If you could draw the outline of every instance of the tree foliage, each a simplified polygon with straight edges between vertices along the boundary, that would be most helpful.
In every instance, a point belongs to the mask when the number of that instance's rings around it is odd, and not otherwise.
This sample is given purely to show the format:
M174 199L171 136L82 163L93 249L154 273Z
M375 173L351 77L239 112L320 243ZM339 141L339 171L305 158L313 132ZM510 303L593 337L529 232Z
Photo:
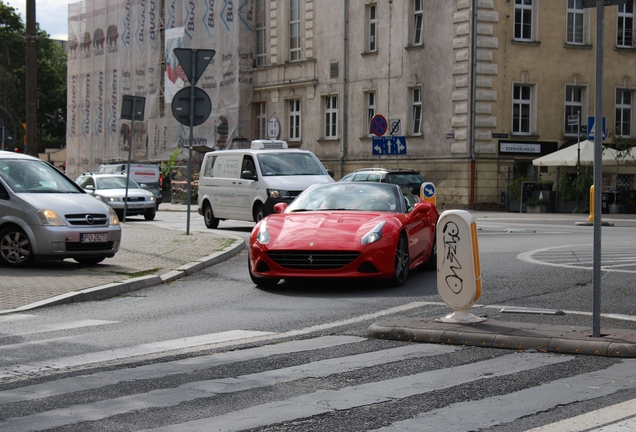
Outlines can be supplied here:
M37 143L39 151L49 148L59 148L65 145L65 123L58 121L57 110L61 110L61 118L66 119L66 56L63 46L50 38L48 34L37 26L37 57L38 131ZM9 112L18 128L26 118L26 27L17 11L12 7L0 0L0 106ZM14 131L14 140L21 142L23 131ZM4 118L6 126L11 126L13 121ZM0 110L0 118L5 117L4 113Z

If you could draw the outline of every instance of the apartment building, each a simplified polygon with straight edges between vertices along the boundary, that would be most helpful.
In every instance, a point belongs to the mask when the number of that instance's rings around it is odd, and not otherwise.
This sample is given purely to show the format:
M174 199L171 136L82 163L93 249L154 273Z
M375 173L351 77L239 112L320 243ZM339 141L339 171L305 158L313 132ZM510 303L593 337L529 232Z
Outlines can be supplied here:
M112 134L107 146L116 157L125 150L128 139L149 159L167 158L177 146L184 146L187 133L171 116L168 84L175 78L167 41L178 40L181 47L220 49L201 82L214 101L212 117L194 130L198 150L239 147L256 138L284 138L292 146L313 151L339 177L359 168L374 166L415 168L436 185L439 208L503 209L509 178L515 175L555 178L555 170L534 170L531 160L577 141L579 135L567 118L580 113L581 123L594 114L596 33L595 9L583 9L583 0L261 0L200 3L181 0L100 0L110 14L99 22L105 28L119 19L139 41L139 30L129 24L156 22L157 41L151 54L127 54L119 62L135 61L136 67L113 74L108 55L99 57L96 68L106 68L105 88L109 90L108 102L115 106L115 97L128 91L138 95L152 91L150 117L127 139L125 121L107 120ZM605 50L604 111L609 129L632 137L633 95L636 84L631 76L636 55L634 44L634 0L605 8ZM86 84L86 65L77 68L75 93L69 96L69 108L78 112L78 125L100 102L100 96ZM376 154L371 119L377 115L385 116L392 128L386 133L404 137L406 149L399 154ZM89 139L78 147L100 148L101 140L87 127ZM108 76L125 77L137 73L124 90ZM92 44L83 42L75 58L86 59ZM79 8L73 25L79 29L85 7ZM226 43L217 45L225 30L231 35ZM104 155L81 158L89 164ZM81 29L77 34L95 34Z

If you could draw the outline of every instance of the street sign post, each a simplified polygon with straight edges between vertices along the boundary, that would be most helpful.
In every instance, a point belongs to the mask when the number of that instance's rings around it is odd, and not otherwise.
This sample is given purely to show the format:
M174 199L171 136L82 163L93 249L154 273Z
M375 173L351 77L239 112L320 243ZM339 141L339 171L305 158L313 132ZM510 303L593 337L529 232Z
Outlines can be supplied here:
M406 144L406 136L390 136L386 137L372 137L372 155L402 155L406 154L407 147Z
M134 138L134 128L135 120L143 121L145 109L145 97L127 95L123 95L122 98L121 119L131 120L131 129L128 147L128 162L126 172L126 181L124 202L123 217L122 223L126 221L126 215L128 204L128 194L130 174L131 157Z
M386 132L388 128L388 123L385 117L379 114L377 114L372 118L370 127L373 134L378 137L383 136Z
M390 119L388 129L389 135L396 136L400 136L402 135L401 130L401 121L398 119Z
M216 50L200 49L193 49L177 48L173 51L190 83L190 87L182 89L175 95L176 103L173 98L172 111L174 116L180 123L185 124L186 116L186 106L189 102L189 108L187 112L188 123L190 127L189 150L189 155L187 175L187 220L186 235L190 235L190 218L191 196L192 170L192 149L194 140L193 133L193 127L202 124L209 116L211 112L211 102L209 97L205 91L194 86L214 57Z

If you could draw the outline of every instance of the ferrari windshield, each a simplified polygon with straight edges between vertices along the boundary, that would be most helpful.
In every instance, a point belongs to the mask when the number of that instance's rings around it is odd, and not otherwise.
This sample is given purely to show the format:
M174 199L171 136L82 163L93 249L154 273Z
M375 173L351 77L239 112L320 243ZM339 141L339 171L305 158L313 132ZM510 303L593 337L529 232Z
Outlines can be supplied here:
M287 208L286 212L333 210L378 211L387 211L396 212L401 210L400 200L402 199L396 186L388 184L378 183L355 182L349 183L347 182L312 186L306 190Z
M4 159L0 161L0 177L17 193L82 193L72 181L50 165L43 161L26 159Z

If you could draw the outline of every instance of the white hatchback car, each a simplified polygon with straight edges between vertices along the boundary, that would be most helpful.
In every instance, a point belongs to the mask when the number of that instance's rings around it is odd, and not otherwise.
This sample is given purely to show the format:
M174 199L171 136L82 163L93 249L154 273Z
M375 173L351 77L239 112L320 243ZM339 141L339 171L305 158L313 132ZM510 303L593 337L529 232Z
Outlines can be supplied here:
M97 264L106 258L113 257L119 249L121 240L121 227L115 212L108 206L86 193L71 180L51 165L37 158L23 154L4 151L0 151L0 264L11 267L21 267L29 265L34 261L73 259L82 264Z
M76 179L76 183L87 192L106 203L113 208L120 220L123 220L124 214L124 202L126 198L126 182L127 176L123 174L97 173L84 173ZM152 220L155 218L157 206L155 195L151 192L143 188L131 178L129 178L127 196L126 216L143 215L146 220Z

